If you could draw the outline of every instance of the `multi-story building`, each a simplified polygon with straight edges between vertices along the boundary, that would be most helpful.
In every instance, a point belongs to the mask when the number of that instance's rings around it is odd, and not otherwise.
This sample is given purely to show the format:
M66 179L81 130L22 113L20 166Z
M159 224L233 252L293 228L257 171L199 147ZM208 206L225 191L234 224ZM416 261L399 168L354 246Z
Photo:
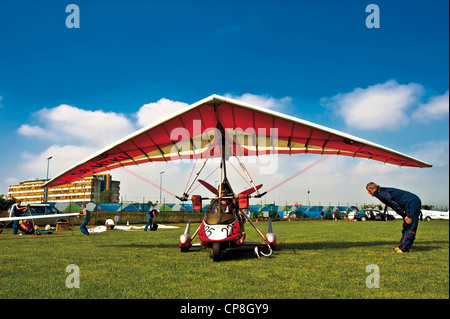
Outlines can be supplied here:
M14 185L10 185L8 189L8 197L12 197L18 200L19 198L25 204L29 203L56 202L100 202L100 194L105 190L111 190L111 202L119 202L120 190L120 181L113 181L110 174L103 174L101 175L94 175L70 184L67 184L54 187L44 188L43 185L48 180L40 180L22 181L21 183Z

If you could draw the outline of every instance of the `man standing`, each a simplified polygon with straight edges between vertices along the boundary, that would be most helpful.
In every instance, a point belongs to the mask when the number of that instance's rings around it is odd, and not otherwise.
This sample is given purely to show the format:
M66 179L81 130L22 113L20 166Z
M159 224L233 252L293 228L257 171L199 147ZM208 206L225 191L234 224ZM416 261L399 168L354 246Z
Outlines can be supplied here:
M151 231L155 230L153 226L154 222L156 218L156 214L158 214L158 211L155 209L151 209L148 213L146 217L147 217L147 222L144 228L144 231L148 231L147 230L150 226L150 231Z
M87 209L85 204L82 204L81 206L82 210L82 214L77 215L80 216L84 216L84 219L80 227L81 232L85 235L89 235L89 233L86 227L90 220L90 211Z
M416 232L421 213L421 199L416 195L406 191L394 188L381 187L371 181L366 187L367 190L370 195L377 198L386 205L390 207L398 214L403 217L404 223L403 222L402 238L399 246L394 249L395 252L400 253L406 252L410 250L416 236Z
M12 209L12 213L13 217L18 217L22 215L23 213L27 208L27 206L23 207L21 207L21 200L18 200L16 204L13 205ZM19 220L15 220L13 224L13 235L16 235L18 232Z

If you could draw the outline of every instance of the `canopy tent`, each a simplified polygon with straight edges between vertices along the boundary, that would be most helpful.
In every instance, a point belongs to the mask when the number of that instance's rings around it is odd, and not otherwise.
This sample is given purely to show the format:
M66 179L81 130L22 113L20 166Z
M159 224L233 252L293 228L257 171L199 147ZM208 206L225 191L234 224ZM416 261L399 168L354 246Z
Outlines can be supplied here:
M141 164L149 162L168 161L183 159L197 159L222 156L221 151L225 152L225 158L232 156L254 156L266 154L296 154L305 153L339 155L369 159L400 166L419 167L431 167L431 165L422 161L396 151L342 132L274 111L216 95L212 95L166 118L141 129L96 153L53 178L44 185L48 187L70 183L94 174L121 167ZM223 137L225 141L225 148L221 147Z

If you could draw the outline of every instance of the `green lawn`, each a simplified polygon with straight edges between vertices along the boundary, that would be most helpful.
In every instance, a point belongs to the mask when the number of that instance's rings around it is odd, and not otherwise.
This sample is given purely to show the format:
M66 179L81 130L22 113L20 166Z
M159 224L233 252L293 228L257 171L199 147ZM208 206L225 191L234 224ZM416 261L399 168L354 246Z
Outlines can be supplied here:
M37 236L31 235L13 236L10 228L4 230L0 237L1 252L0 259L0 298L176 298L190 299L219 298L283 299L324 298L449 298L449 221L420 222L417 238L412 251L406 254L394 254L391 249L399 244L402 221L383 222L309 221L273 222L279 246L269 258L257 258L251 247L228 250L222 262L214 263L209 251L203 248L192 248L188 253L181 253L178 247L178 237L184 230L185 224L174 224L180 229L161 229L155 232L113 230L84 237L76 227L73 234L69 231ZM66 272L66 267L71 264L78 265L80 274L80 288L66 288L66 278L72 273ZM366 288L366 278L372 273L365 270L368 265L378 265L380 276L380 288ZM248 241L259 241L259 237L251 227L247 224ZM267 221L258 224L264 234L267 230ZM195 224L191 226L192 233L199 224Z

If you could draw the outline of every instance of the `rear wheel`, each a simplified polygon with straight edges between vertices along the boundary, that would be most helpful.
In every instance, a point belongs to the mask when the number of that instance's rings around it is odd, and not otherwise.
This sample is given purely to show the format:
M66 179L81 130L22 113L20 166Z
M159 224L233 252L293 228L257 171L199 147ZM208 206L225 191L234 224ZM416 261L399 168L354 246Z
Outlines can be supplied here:
M220 242L215 242L212 244L213 256L213 260L216 261L220 261L221 257L221 247Z

